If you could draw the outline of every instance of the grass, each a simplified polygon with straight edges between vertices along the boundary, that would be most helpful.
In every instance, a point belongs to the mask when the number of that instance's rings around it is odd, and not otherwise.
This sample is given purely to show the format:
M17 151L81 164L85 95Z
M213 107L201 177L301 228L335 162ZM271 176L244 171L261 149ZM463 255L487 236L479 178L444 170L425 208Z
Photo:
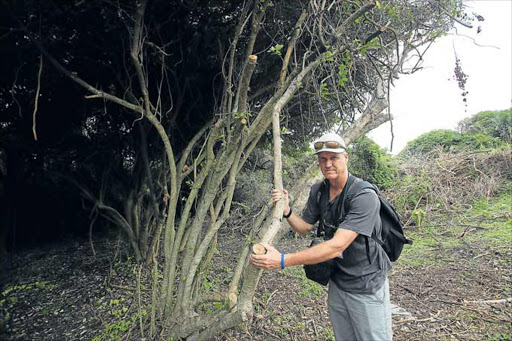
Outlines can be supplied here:
M497 197L488 199L481 199L474 203L473 215L468 220L472 222L476 221L479 226L484 229L468 237L468 241L475 242L480 242L489 247L495 247L499 249L503 246L508 246L512 244L512 193L506 192Z
M315 299L321 299L325 293L325 289L326 288L307 278L304 271L302 267L297 266L284 269L283 272L287 275L300 279L301 289L299 296L303 297L307 297Z
M415 242L412 246L405 245L399 263L410 266L424 266L449 262L451 258L449 252L440 252L463 246L467 244L477 244L482 247L491 248L497 251L509 247L512 243L512 194L508 191L496 197L490 198L482 198L474 202L471 209L465 212L461 212L456 216L444 216L443 220L433 220L421 227L406 230L407 236Z
M496 336L491 337L485 340L488 341L504 341L511 340L512 338L512 334L504 333L503 333Z
M443 261L443 258L440 258L440 253L434 251L442 247L442 243L436 238L435 238L430 229L420 229L413 231L406 231L407 237L413 240L413 245L405 245L399 260L400 263L410 266L422 266L435 264Z

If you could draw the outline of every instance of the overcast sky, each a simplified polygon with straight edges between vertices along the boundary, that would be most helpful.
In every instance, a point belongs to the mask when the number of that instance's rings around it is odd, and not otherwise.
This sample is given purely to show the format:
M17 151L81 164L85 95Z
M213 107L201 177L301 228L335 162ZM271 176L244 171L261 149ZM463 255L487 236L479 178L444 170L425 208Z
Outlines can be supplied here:
M470 29L457 25L457 32L441 38L431 46L424 58L423 69L412 75L403 75L391 90L391 112L394 117L393 125L394 137L392 154L396 154L410 141L422 134L435 129L455 129L460 120L486 110L504 110L512 107L512 0L478 0L465 3L470 9L484 17L484 22L473 22L474 27ZM462 92L454 79L455 53L459 59L463 70L468 76L466 86L467 94L467 108L463 101ZM390 149L391 136L390 125L386 123L368 135L383 147ZM477 26L481 26L481 32L477 35Z

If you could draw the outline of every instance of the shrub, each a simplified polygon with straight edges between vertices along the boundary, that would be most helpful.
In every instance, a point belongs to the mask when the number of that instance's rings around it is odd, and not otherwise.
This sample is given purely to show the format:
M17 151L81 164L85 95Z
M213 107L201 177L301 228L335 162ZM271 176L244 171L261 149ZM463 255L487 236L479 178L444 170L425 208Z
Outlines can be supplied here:
M504 144L497 138L485 134L479 133L472 134L466 133L462 133L462 134L452 130L435 130L421 135L414 140L409 142L400 154L401 155L412 155L425 154L439 151L450 152L448 151L475 150L489 148L495 148Z
M462 120L459 124L459 130L461 133L475 135L481 134L498 139L505 143L512 144L512 109L507 110L497 111L483 111L469 118Z
M442 215L448 212L461 212L472 208L472 202L480 198L487 198L505 193L510 193L512 176L512 151L510 147L482 151L450 152L439 151L435 156L431 154L402 156L396 158L399 170L397 178L393 185L389 187L385 194L394 205L406 221L418 224L428 223L434 215Z
M374 141L367 137L363 137L355 141L352 145L349 151L350 156L348 166L350 172L355 175L376 185L381 189L385 189L389 187L395 177L395 170L393 166L392 157L387 153L385 149L380 148Z

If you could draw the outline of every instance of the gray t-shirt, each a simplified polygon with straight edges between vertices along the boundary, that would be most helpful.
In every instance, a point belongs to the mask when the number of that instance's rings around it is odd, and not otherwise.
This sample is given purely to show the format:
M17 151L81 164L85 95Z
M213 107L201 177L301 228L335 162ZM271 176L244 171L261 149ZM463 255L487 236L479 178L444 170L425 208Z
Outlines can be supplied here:
M356 238L343 253L343 258L335 258L336 270L331 278L339 288L347 292L373 294L384 284L387 272L391 267L391 263L384 251L371 237L374 232L380 239L382 225L379 213L380 209L380 202L374 190L366 188L357 193L351 193L349 189L345 203L350 199L350 206L339 227L359 233ZM318 192L321 186L321 182L312 186L306 207L302 214L303 220L312 225L321 219L321 210L318 200ZM342 194L327 203L324 220L329 224L335 225L336 219L335 210ZM368 236L370 262L367 257L365 236ZM354 177L353 181L362 181Z

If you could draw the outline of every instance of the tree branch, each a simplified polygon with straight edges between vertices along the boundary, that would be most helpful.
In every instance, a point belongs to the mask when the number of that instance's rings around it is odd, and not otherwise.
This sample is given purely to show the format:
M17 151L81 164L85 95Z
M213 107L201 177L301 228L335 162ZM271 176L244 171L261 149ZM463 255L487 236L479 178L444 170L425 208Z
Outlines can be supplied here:
M247 107L247 100L250 82L252 75L257 63L257 55L250 55L243 70L243 75L242 73L241 79L239 83L238 94L239 99L238 102L238 107L237 112L247 112L248 108Z
M296 42L299 36L301 31L301 27L307 16L307 11L303 10L298 20L297 20L292 38L290 40L283 62L279 78L279 86L283 85L285 79L290 58Z
M85 97L94 98L103 98L118 104L126 108L139 113L143 115L143 109L141 106L133 104L111 94L105 92L94 87L79 77L76 72L72 72L67 69L59 62L52 56L47 51L38 40L34 38L32 34L24 27L20 26L20 27L29 38L30 40L38 49L49 61L56 69L69 78L90 92L94 94L94 96L89 96Z
M33 124L32 129L35 142L36 140L37 142L36 121L36 116L38 108L38 102L41 84L41 75L43 67L43 57L41 53L40 58L40 62L38 74L37 79L37 85L35 97L34 101L33 120Z
M374 2L361 6L357 11L356 11L347 18L336 30L335 36L336 40L340 39L345 32L345 30L348 26L350 24L365 13L369 11L376 6Z

